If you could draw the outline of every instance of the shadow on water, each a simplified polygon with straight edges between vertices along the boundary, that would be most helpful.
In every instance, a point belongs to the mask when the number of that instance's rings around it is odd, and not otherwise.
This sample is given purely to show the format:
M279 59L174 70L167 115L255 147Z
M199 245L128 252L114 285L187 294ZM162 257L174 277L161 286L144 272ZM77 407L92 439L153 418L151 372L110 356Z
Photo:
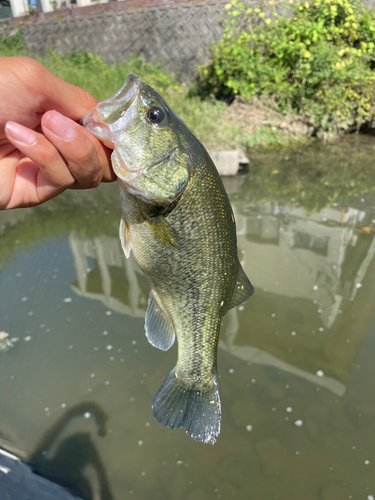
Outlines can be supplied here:
M83 415L94 418L97 428L97 434L103 438L106 434L106 422L108 418L106 414L100 406L94 402L83 402L68 410L44 435L27 461L34 473L42 476L51 481L64 487L73 494L81 497L85 500L92 500L94 496L92 485L85 475L84 471L88 466L93 470L100 500L113 500L105 469L97 450L88 432L78 432L60 440L60 435L72 420ZM57 444L56 451L50 456L51 449Z

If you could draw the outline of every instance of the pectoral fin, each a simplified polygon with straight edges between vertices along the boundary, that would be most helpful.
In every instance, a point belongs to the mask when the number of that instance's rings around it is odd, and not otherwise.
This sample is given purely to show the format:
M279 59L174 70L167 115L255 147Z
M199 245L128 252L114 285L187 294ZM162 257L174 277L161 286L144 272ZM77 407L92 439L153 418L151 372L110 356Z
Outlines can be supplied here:
M163 215L155 217L145 219L145 222L155 238L161 243L166 246L178 248L179 246L179 239L177 233L165 218Z
M239 305L246 300L254 293L254 289L244 271L241 265L239 265L239 270L234 289L233 295L228 310Z
M173 326L171 322L160 303L158 301L152 290L150 293L146 315L145 324L146 336L150 343L155 347L165 351L169 349L173 344L175 340L175 334Z
M128 224L127 225L126 219L122 216L119 229L119 235L122 247L123 250L126 257L127 258L129 258L131 251L131 237Z

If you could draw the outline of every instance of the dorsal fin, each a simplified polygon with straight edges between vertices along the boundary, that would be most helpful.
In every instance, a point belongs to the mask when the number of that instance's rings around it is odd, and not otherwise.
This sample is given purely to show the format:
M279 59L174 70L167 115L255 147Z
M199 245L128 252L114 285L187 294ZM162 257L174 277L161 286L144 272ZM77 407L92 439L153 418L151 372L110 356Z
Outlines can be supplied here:
M254 289L244 271L241 265L239 265L239 269L232 298L228 310L239 305L246 300L254 293Z
M157 299L155 292L151 291L150 293L146 315L145 324L146 335L150 343L155 347L165 351L169 349L173 344L175 340L175 334L173 326L167 315Z

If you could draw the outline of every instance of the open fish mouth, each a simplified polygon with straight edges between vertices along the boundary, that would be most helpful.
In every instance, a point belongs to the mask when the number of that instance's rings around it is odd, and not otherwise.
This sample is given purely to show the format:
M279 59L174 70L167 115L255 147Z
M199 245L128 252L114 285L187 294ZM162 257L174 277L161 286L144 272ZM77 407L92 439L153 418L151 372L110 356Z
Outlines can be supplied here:
M117 132L131 129L139 122L139 118L137 110L137 98L141 81L137 75L129 73L123 86L110 98L100 103L78 122L108 147L114 149L115 143L113 138Z

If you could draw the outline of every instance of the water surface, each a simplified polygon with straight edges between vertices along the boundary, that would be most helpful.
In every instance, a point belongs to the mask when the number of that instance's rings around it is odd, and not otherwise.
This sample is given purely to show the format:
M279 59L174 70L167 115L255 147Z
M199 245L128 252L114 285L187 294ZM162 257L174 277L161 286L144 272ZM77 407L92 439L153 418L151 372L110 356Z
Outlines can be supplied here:
M249 173L225 180L236 217L240 259L256 290L253 298L228 313L222 326L219 354L223 416L221 436L213 447L188 439L183 432L165 429L152 418L151 401L176 360L176 347L163 353L147 343L143 325L150 287L132 258L126 261L117 238L120 210L116 185L104 185L91 192L69 192L38 208L0 213L0 330L17 339L11 349L0 351L0 446L20 456L39 472L86 498L156 500L262 499L307 500L373 499L375 495L375 217L375 137L350 136L333 145L320 145L295 153L253 154Z

